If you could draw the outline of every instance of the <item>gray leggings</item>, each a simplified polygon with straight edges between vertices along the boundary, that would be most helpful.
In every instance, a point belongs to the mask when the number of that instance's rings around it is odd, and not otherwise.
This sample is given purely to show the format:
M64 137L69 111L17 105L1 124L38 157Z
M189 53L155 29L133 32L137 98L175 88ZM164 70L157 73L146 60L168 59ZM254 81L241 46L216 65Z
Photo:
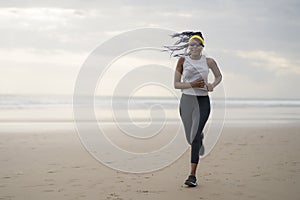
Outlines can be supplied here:
M203 132L202 132L207 121L210 113L210 101L209 96L197 96L182 94L180 101L180 114L184 127L187 141L191 146L191 163L199 163L199 151L202 145L203 137Z

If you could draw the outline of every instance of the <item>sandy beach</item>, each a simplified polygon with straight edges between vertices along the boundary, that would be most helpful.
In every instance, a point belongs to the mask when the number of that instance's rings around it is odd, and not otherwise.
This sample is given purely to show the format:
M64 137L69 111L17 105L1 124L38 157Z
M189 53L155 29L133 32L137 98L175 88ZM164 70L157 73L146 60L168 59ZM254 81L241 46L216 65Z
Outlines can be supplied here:
M3 128L0 134L1 139L0 146L1 151L0 192L0 199L62 199L108 199L112 200L159 199L237 199L241 200L248 199L272 200L283 199L295 200L300 198L300 159L299 155L300 149L300 125L294 124L265 124L248 126L244 125L225 125L223 132L217 144L211 153L201 161L197 176L199 185L195 188L187 188L183 183L189 172L189 150L181 158L170 166L156 172L141 174L124 173L113 170L103 165L93 158L83 147L73 125L47 126L38 128L34 130L26 129L29 125L24 123L11 130Z
M0 56L0 200L300 200L300 93L298 87L300 83L300 13L300 0L250 1L231 0L227 1L147 1L129 0L123 1L67 0L53 1L0 1L1 42ZM184 184L191 172L191 148L188 143L193 143L195 136L193 129L204 133L205 154L200 160L197 171L197 187L188 187ZM209 95L210 113L203 129L199 126L206 118L208 103L206 95ZM183 126L182 121L188 121L192 124ZM188 95L203 96L194 99ZM196 99L200 107L195 106Z

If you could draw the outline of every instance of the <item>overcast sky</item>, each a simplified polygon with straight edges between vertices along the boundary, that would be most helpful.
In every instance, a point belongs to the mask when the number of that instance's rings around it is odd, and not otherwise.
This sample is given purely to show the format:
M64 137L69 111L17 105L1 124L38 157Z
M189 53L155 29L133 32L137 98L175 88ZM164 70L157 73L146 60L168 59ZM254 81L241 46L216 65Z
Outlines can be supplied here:
M216 60L223 74L223 83L227 97L248 98L300 98L300 59L299 55L300 49L299 40L300 30L300 1L294 0L251 0L247 1L239 0L182 1L174 0L161 1L156 0L148 1L129 0L119 1L73 1L69 0L53 1L12 1L0 1L0 58L1 62L0 71L0 94L72 94L76 78L80 68L90 53L103 42L121 33L134 29L148 27L154 27L178 31L191 30L199 30L203 32L206 44L205 49L208 55Z

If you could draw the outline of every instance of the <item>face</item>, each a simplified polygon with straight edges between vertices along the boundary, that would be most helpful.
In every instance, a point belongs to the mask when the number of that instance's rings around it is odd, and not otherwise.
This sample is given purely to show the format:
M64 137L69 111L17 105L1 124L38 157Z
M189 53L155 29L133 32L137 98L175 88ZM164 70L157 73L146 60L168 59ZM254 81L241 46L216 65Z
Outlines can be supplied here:
M191 55L195 56L199 56L201 53L203 49L203 46L202 46L200 41L196 39L192 39L189 43L189 48Z

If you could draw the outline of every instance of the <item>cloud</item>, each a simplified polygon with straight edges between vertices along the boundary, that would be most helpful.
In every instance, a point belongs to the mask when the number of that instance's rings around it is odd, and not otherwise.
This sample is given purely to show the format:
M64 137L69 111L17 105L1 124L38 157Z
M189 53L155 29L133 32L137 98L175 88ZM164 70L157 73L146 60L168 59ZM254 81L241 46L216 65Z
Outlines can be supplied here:
M247 59L247 62L249 62L254 66L259 67L266 68L270 71L277 73L275 74L295 73L300 74L300 60L290 60L275 52L271 51L254 50L252 51L243 51L239 50L237 51L233 51L232 53L244 59Z
M273 74L263 74L267 78L257 81L252 77L246 74L237 74L234 72L224 72L223 77L223 82L225 90L226 96L229 98L264 98L287 99L289 98L294 99L299 99L299 94L294 89L299 83L299 74L286 74L278 76L273 76Z
M194 16L190 13L186 12L187 13L181 12L162 12L157 14L161 15L159 16L168 17L180 17L187 18L191 18Z
M225 87L227 97L248 98L299 98L299 93L295 92L290 92L291 89L300 84L299 76L300 70L299 60L295 59L290 59L288 54L281 54L275 51L253 50L240 50L218 49L212 49L211 54L216 60L223 74L223 80Z
M68 78L74 80L68 74L76 75L76 70L87 55L103 42L125 31L143 27L159 27L171 29L178 31L189 30L203 30L206 43L206 48L210 55L216 59L224 73L224 78L227 82L226 86L232 91L231 95L236 96L246 95L242 87L237 86L236 82L247 80L246 85L252 96L261 95L255 88L264 83L265 90L272 91L268 95L281 96L281 85L277 85L277 90L271 87L277 81L284 77L287 81L283 84L285 89L295 84L300 84L300 80L294 77L299 74L300 61L298 57L300 28L300 2L296 0L239 1L235 0L222 1L218 0L206 1L184 1L172 0L160 1L156 0L150 1L124 0L110 1L90 1L74 0L52 1L48 0L42 1L35 0L23 1L12 0L0 2L0 42L1 66L0 80L6 80L5 85L9 85L7 76L13 77L16 69L26 74L26 78L19 77L20 83L31 79L34 83L25 89L29 89L40 81L47 81L39 85L46 85L52 92L60 88L58 83L64 83ZM14 92L22 91L25 84L18 84L18 88L12 86ZM57 79L55 70L63 70L66 75L60 74L61 78ZM50 82L55 79L59 81L54 84ZM30 78L30 75L36 73L37 68L39 72ZM74 70L70 73L69 69L74 67Z
M0 48L0 55L2 55L1 63L2 67L16 68L31 67L38 67L42 68L46 67L67 67L71 68L75 66L78 67L82 63L83 63L86 58L88 54L74 53L62 50L44 51L38 51L32 48L27 48L23 49L13 49L6 51Z
M90 43L90 37L82 35L86 31L79 25L89 19L96 18L101 19L100 13L96 14L93 10L89 11L72 9L56 8L0 8L0 23L3 25L0 27L1 35L0 40L1 44L1 48L18 48L55 49L67 49L75 51L86 50L88 45Z
M9 28L12 30L29 30L33 29L36 31L52 31L59 28L63 27L70 26L72 21L88 17L93 13L80 10L73 9L57 8L35 8L37 7L29 8L15 8L0 8L0 19L2 23L7 27L4 28Z

